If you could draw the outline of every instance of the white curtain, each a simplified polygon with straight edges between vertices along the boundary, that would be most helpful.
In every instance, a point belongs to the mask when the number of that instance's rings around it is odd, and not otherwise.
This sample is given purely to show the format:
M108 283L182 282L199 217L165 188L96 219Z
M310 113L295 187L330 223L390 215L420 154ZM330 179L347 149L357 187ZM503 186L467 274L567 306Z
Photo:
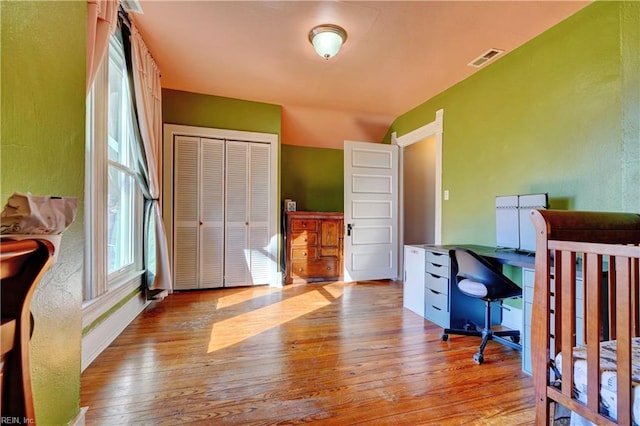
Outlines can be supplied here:
M161 156L162 142L162 115L160 71L133 22L129 25L131 32L131 59L133 71L133 81L135 89L135 99L139 131L142 140L144 161L138 161L146 166L146 171L141 171L145 179L148 192L149 213L152 217L155 228L147 230L155 233L155 274L153 282L149 284L150 289L172 291L171 274L169 264L169 255L165 228L160 207ZM151 239L147 237L146 242Z
M98 69L106 53L109 42L109 38L114 32L117 25L117 13L119 6L120 0L88 0L87 5L87 45L86 68L86 91L89 92Z

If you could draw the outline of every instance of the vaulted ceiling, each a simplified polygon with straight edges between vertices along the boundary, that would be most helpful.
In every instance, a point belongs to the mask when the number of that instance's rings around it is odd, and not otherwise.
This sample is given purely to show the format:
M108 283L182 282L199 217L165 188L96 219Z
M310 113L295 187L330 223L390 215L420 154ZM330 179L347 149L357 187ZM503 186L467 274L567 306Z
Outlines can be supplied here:
M131 15L162 72L162 87L172 89L283 105L282 142L290 144L341 148L343 139L380 141L393 119L478 71L467 64L491 48L504 50L504 55L586 6L592 1L484 1L234 1L138 0L144 13ZM332 23L346 28L348 38L339 55L329 60L318 57L308 39L308 34L313 25Z

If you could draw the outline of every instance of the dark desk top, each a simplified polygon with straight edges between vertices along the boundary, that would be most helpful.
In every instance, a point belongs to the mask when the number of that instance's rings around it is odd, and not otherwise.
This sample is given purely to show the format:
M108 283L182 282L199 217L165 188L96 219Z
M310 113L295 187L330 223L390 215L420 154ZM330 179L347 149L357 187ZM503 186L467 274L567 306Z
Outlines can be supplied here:
M456 248L463 248L471 250L484 257L495 259L502 264L533 269L535 266L535 258L534 253L525 253L516 251L512 249L507 249L487 246L463 244L441 245L434 245L427 244L423 245L416 245L414 246L444 253L448 253L449 250Z

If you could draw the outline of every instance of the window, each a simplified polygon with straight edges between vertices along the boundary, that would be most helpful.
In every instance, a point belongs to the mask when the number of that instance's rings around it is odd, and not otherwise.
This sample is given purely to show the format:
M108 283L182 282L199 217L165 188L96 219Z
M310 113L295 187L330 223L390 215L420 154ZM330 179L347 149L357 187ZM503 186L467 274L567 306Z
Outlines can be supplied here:
M122 45L116 33L110 40L108 58L102 65L87 100L87 124L86 209L88 218L86 228L87 239L85 301L94 299L116 288L139 278L142 272L142 234L143 198L137 182L132 151L132 140L131 109L126 67Z
M110 49L108 73L109 77L108 92L108 193L107 212L108 250L107 255L109 276L136 266L134 256L136 241L139 237L136 231L136 199L139 195L133 164L129 120L131 112L126 71L122 49L114 48Z

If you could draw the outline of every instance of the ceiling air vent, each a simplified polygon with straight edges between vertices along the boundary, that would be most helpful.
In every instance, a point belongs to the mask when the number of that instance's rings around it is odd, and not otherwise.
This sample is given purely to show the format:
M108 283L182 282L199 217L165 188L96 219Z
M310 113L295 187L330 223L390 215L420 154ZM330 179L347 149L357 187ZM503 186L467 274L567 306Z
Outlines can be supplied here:
M504 52L503 50L492 48L478 57L467 65L478 68L482 66L489 61L493 59Z

